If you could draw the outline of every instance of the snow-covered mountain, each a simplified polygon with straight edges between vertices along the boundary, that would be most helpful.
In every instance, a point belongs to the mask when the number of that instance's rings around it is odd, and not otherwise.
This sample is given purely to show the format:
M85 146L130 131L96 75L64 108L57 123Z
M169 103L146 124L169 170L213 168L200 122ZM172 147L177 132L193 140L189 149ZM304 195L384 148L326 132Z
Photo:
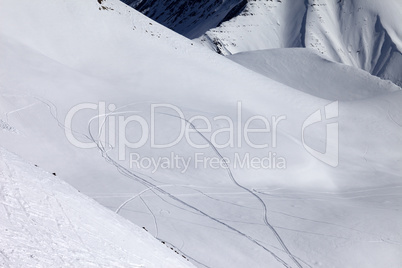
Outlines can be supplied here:
M188 1L176 0L166 1L144 0L122 0L127 4L146 15L152 19L181 34L189 38L195 38L200 36L210 29L215 27L228 20L236 16L245 8L247 1L245 0L223 0L201 1Z
M402 22L400 14L402 7L402 2L397 0L375 1L355 0L351 1L325 0L294 1L290 0L276 1L251 0L239 15L216 28L209 30L200 40L208 43L221 53L226 54L234 54L240 52L277 48L296 47L305 47L313 49L331 60L362 69L376 76L393 81L397 85L402 86L402 54L402 31L400 26Z
M402 2L398 0L375 1L357 0L346 1L340 0L251 0L247 1L231 0L221 1L211 0L202 2L192 1L155 1L138 0L129 2L133 7L162 24L190 38L198 37L204 33L199 39L203 44L222 54L227 55L250 51L278 48L305 47L313 49L330 60L359 68L383 79L390 80L401 87L402 83L402 41L401 18Z
M64 179L75 188L121 216L141 227L173 249L172 262L184 255L197 267L400 267L402 243L401 223L402 156L399 149L402 145L402 93L399 88L358 69L329 62L316 53L303 49L251 52L235 55L228 59L162 26L117 0L55 0L38 3L27 0L0 0L0 146ZM69 207L83 217L83 210L89 207L95 211L87 220L110 218L104 225L123 221L112 213L107 213L63 184L67 200L77 196L83 205L72 202ZM25 175L35 183L45 172L22 164L21 176L7 176L9 168L2 166L2 178L24 181ZM32 209L49 208L48 203L26 194ZM0 244L3 261L11 267L19 266L11 262L7 245ZM263 63L268 58L284 64L275 69ZM125 236L127 229L134 228L133 240L137 241L138 229L130 226L115 239ZM9 164L14 157L4 152L1 163ZM28 239L23 225L12 230ZM46 185L45 198L58 190ZM0 226L12 225L14 221L3 217ZM74 227L87 222L74 216ZM299 74L294 74L303 67L303 61L311 66ZM83 227L82 234L87 235L95 231ZM48 267L46 260L40 259L39 266ZM336 87L333 82L342 79L341 88ZM162 252L158 264L169 256ZM15 184L3 183L9 189L15 189ZM116 266L124 266L126 260L118 260ZM12 238L12 249L20 247ZM148 247L144 247L144 258L148 256Z

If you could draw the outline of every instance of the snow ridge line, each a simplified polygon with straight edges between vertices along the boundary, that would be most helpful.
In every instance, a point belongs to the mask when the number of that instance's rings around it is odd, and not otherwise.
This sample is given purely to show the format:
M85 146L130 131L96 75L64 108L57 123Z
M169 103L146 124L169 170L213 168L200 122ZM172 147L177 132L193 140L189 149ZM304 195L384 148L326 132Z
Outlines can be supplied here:
M179 249L173 244L169 242L163 240L157 237L154 237L162 243L166 243L165 244L170 246L174 248L182 254L189 259L190 259L195 262L207 268L211 268L211 267L204 264L188 255Z

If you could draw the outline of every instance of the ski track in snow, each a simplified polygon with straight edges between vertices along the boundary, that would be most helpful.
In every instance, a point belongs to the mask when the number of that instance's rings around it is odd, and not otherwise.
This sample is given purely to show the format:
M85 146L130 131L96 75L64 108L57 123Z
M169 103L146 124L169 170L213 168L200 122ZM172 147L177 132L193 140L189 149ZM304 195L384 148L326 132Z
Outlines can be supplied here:
M9 117L10 114L25 110L26 109L30 108L38 104L39 104L39 102L36 102L29 104L23 107L10 111L6 113L6 119L8 123Z
M271 251L251 237L235 228L225 223L218 219L213 217L193 206L164 190L159 186L153 184L142 177L128 170L119 164L109 156L105 147L100 140L95 139L91 131L91 124L95 119L99 119L99 117L104 117L103 123L101 124L101 128L103 128L107 117L117 114L123 114L126 112L116 112L119 110L133 104L129 104L107 114L95 116L89 120L88 129L89 136L86 137L96 144L98 148L107 162L115 165L119 172L126 176L139 182L148 188L124 202L116 211L117 213L126 205L144 192L150 190L156 190L161 193L168 196L172 199L184 205L221 224L245 237L268 252L279 262L286 267L291 267L291 266ZM165 114L165 115L177 118L183 120L193 128L205 141L209 143L215 152L223 161L226 170L229 176L235 185L247 192L256 198L263 208L263 217L264 223L272 232L280 244L283 250L299 268L303 267L296 258L289 250L279 234L271 224L269 223L267 213L267 207L264 201L259 196L249 189L239 184L234 177L226 161L214 145L204 136L197 129L193 124L184 118L169 114ZM310 267L312 266L306 264Z
M278 241L281 245L283 249L287 254L299 268L302 268L302 265L298 262L293 254L289 250L279 234L273 226L269 223L268 218L267 207L264 201L256 194L251 190L238 183L234 177L232 172L226 160L219 151L210 140L205 137L202 133L198 131L194 124L187 120L187 119L168 114L166 115L178 118L181 120L183 120L193 128L211 147L219 157L222 161L227 172L232 181L240 188L251 194L253 196L260 202L263 208L264 212L264 222L267 227L272 231Z
M296 192L321 179L320 189L335 187L351 188L386 184L375 180L384 179L391 183L399 177L394 166L400 164L400 157L391 163L393 155L398 155L391 143L400 144L400 137L392 132L402 127L402 122L397 109L378 107L381 116L372 115L372 119L386 121L383 135L352 135L341 146L349 145L344 160L353 166L355 153L357 165L333 172L327 169L315 169L315 161L286 149L297 163L296 169L289 170L291 179L299 180L294 193L292 182L283 180L288 174L269 173L269 182L259 181L252 185L244 181L248 176L239 175L225 158L226 150L216 148L204 133L183 116L166 115L190 127L212 147L207 153L220 158L224 166L216 177L207 170L200 175L195 171L188 176L166 172L147 175L146 170L129 168L128 163L117 160L114 142L105 142L91 125L94 119L105 119L99 128L106 130L107 116L129 113L116 111L92 118L79 132L70 130L77 137L96 144L98 150L84 151L70 147L59 132L67 129L62 114L77 102L102 100L118 104L125 103L129 98L148 99L156 98L167 102L187 105L193 109L226 112L234 98L250 103L255 111L282 111L297 121L306 113L324 101L294 91L257 75L208 55L178 36L113 0L91 1L84 5L64 1L39 5L6 0L1 21L12 22L15 17L19 23L5 23L0 34L6 38L1 44L6 57L2 69L9 91L36 93L55 102L33 96L5 99L5 107L12 106L0 117L0 134L4 131L7 147L29 158L44 162L57 167L57 174L68 174L70 182L81 190L95 193L91 198L104 198L101 203L116 212L103 215L91 214L92 207L81 208L68 191L61 196L58 192L45 196L36 204L26 197L40 197L24 185L36 169L22 170L12 161L4 161L12 167L0 167L0 212L0 216L12 232L0 238L0 266L13 267L11 249L28 259L28 264L47 264L49 256L55 256L56 266L109 267L134 260L128 267L138 267L143 262L136 249L133 253L111 236L97 239L96 232L108 223L122 211L134 222L145 222L143 226L151 230L157 239L177 253L181 253L200 266L248 266L278 266L303 268L321 266L347 267L351 266L398 267L399 247L379 243L399 244L400 234L398 226L401 218L396 216L401 207L396 190L373 191L367 190L340 193ZM379 57L388 61L374 67L384 73L387 65L397 72L400 58L393 66L387 51L373 51L369 43L374 39L378 48L398 37L400 32L392 32L394 12L389 12L390 20L378 21L381 29L372 36L335 36L339 32L353 33L353 28L364 29L364 24L354 25L354 5L366 3L360 0L344 7L342 19L330 10L345 3L332 4L324 1L308 0L289 7L285 12L272 10L274 20L267 27L268 36L254 36L270 41L276 34L285 47L296 40L281 40L281 36L301 36L303 46L316 46L316 50L348 64L366 67L371 64L357 60ZM351 108L345 114L345 134L351 134L361 115L352 113L366 110L367 104L356 102L357 109ZM258 42L245 32L260 26L244 24L237 30L249 43ZM217 178L228 189L208 189L193 184L214 184ZM355 132L372 130L377 124L363 121ZM35 228L55 227L44 238L38 237ZM260 185L283 184L285 189L252 189ZM279 0L247 2L271 6L282 5ZM43 251L44 259L26 257L28 251ZM33 189L53 192L53 188L43 183ZM302 22L298 16L299 5L307 6ZM300 146L304 145L292 135L278 132ZM255 180L265 175L253 169L249 177ZM232 43L234 51L241 49L242 39ZM343 181L345 175L357 179L356 184ZM157 259L152 250L145 247L144 255L151 252L151 260ZM310 30L286 24L311 25ZM95 220L93 225L81 220L87 216ZM150 237L150 244L156 248L161 244ZM198 182L181 185L182 178ZM384 143L376 140L387 139L386 133L394 136ZM323 33L326 29L331 33L314 36L307 33ZM180 152L189 148L175 147L174 153ZM161 36L168 41L165 45L158 41ZM381 169L391 169L389 178ZM308 75L296 82L312 80ZM42 220L55 221L36 226ZM25 135L9 135L19 130ZM120 234L130 238L130 230ZM107 253L114 253L118 258L109 258ZM369 173L367 185L364 180L365 172ZM293 174L308 169L307 174ZM287 128L291 134L297 126ZM249 19L259 18L255 12ZM82 212L78 220L74 212ZM119 234L106 230L103 234ZM159 154L151 150L151 157ZM99 250L97 244L107 246ZM58 162L64 158L71 162ZM356 104L345 103L349 108ZM96 242L88 245L87 239ZM228 32L224 30L217 37Z
M155 227L156 238L157 236L158 238L159 232L157 220L154 213L152 211L141 195L139 197L151 215L152 215Z
M200 190L194 188L189 185L155 185L147 180L156 180L151 177L144 174L131 172L116 162L108 155L108 151L100 141L95 139L91 130L91 123L101 116L105 117L104 123L107 117L116 113L116 111L105 115L99 115L92 118L89 123L88 128L89 136L83 133L73 132L87 138L96 144L98 148L107 162L115 166L121 174L142 184L147 187L146 189L128 199L120 205L115 212L118 213L129 203L133 200L139 197L153 218L156 231L156 238L160 240L158 237L158 227L156 217L141 195L148 191L151 191L165 202L168 202L159 193L169 197L173 200L191 209L186 211L207 217L246 238L261 247L275 258L280 263L287 268L291 266L263 245L262 242L225 223L223 219L215 218L200 210L194 206L178 198L181 194L173 195L161 188L167 187L184 187L197 192L211 199L233 205L242 206L237 204L214 198ZM224 193L227 194L250 194L257 199L262 206L264 211L264 225L268 227L275 235L282 248L278 248L273 245L270 246L280 251L284 252L295 262L298 267L304 267L299 263L304 263L306 266L311 267L307 262L292 254L287 248L284 242L275 229L283 229L285 230L332 237L340 239L347 239L349 238L330 235L291 229L278 226L272 226L268 221L268 211L272 213L277 213L302 220L306 220L336 226L358 232L363 232L353 228L332 223L313 220L276 211L268 210L266 204L256 193L264 195L277 196L271 192L282 190L282 188L274 189L270 189L269 193L253 189L251 190L237 183L228 165L225 161L224 163L229 176L234 184L246 192L232 193ZM373 195L365 195L349 197L343 197L337 196L343 194L353 194L365 192L369 192L370 188L363 190L357 190L340 193L324 192L311 192L307 191L296 193L295 194L307 195L312 193L325 195L326 198L343 199L352 199L366 197L370 197ZM40 98L34 97L40 102L47 106L51 115L57 122L59 127L65 129L64 124L58 119L57 112L57 108L52 102ZM168 116L174 117L183 120L193 128L205 141L209 143L217 155L224 161L223 157L220 153L207 138L200 133L193 124L185 119L174 115L166 114ZM205 267L209 266L193 258L184 252L179 251L193 261ZM391 243L395 243L399 244L401 242L380 238L377 242ZM282 192L279 199L306 200L305 198L292 198L284 196ZM185 209L170 203L168 203L180 209ZM132 104L119 108L121 109ZM126 112L121 112L118 114L123 114ZM310 199L313 200L321 200L319 199Z
M116 109L115 111L104 115L98 115L91 118L88 124L88 133L87 138L96 144L101 153L103 158L109 163L115 166L121 174L142 184L148 188L152 188L178 202L194 210L216 222L227 227L242 236L246 238L257 245L262 248L269 253L281 264L286 267L291 267L290 265L270 250L250 236L237 229L210 215L190 204L164 190L158 186L148 181L142 177L129 170L118 163L109 156L104 146L100 140L95 139L91 130L91 125L94 120L102 116L106 118L111 115L118 111ZM271 225L266 220L265 224L266 223L274 233L278 240L291 259L296 263L298 267L302 267L298 261L295 258L289 251L283 242L279 235ZM265 208L264 218L266 219L266 206L262 199L256 195L255 195L262 203ZM180 120L184 120L188 123L192 125L197 132L202 135L202 134L198 132L194 125L193 125L185 119L178 117ZM237 184L236 180L233 178L231 179ZM248 191L253 194L250 190L245 190ZM210 142L207 138L207 142L211 143ZM219 153L219 151L216 152L222 157ZM168 114L166 115L176 117ZM231 170L227 168L228 172ZM206 138L202 136L204 139ZM214 146L215 150L217 150Z
M188 185L155 185L143 178L153 179L152 177L139 173L135 174L114 161L108 154L108 152L100 141L95 139L91 131L91 123L96 119L103 116L104 118L102 126L103 127L108 116L115 115L117 110L108 114L95 116L89 121L88 130L89 136L82 133L77 133L86 137L97 145L106 161L116 166L117 170L124 175L139 182L148 188L130 198L121 204L115 212L118 213L129 203L133 200L139 197L147 208L154 220L156 230L158 230L156 217L144 200L141 195L148 191L152 191L155 195L160 197L165 203L166 201L153 190L155 190L164 195L168 196L172 199L192 209L200 214L213 220L240 234L270 253L279 262L286 267L292 267L256 240L235 228L223 222L223 219L215 218L211 216L182 200L176 197L181 195L173 195L161 188L167 187L185 187L194 190L207 197L217 201L229 203L233 205L239 205L214 198L199 190L195 189ZM281 245L282 249L295 263L299 268L303 266L299 263L301 262L311 267L308 263L292 254L289 250L276 230L276 228L290 231L294 231L318 235L328 236L329 235L284 228L279 226L275 227L270 224L268 220L268 210L266 204L255 192L265 195L271 195L254 189L251 190L239 184L233 176L229 166L225 161L223 157L214 145L204 136L197 129L193 124L184 118L169 114L165 115L177 118L183 120L193 128L205 141L209 143L214 151L223 161L229 176L234 184L257 199L262 206L264 211L264 223L274 234L276 238ZM66 128L57 118L57 108L53 103L40 99L48 107L50 112L61 128ZM208 266L192 258L192 260L208 268ZM384 242L389 243L399 243L395 241L387 241L380 239ZM348 199L348 197L337 197L333 196L332 198L344 199ZM119 108L121 109L133 104L129 104ZM299 198L292 198L288 197L287 199L297 200ZM347 238L335 236L329 236L336 238ZM118 112L118 114L124 114L128 112ZM286 199L282 195L279 199ZM299 217L291 216L295 218L306 219ZM349 228L350 230L359 231L359 230ZM358 197L350 197L351 198L360 198ZM310 199L313 200L320 200L318 199ZM334 193L327 193L334 195ZM357 191L353 191L355 194Z

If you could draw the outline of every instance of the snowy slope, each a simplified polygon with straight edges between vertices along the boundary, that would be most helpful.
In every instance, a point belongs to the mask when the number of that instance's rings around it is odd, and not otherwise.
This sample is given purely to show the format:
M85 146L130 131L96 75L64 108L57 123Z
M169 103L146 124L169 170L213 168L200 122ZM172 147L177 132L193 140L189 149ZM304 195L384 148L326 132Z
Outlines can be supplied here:
M401 14L402 8L401 2L397 0L375 1L358 0L348 1L325 0L293 1L289 0L277 1L268 1L254 0L249 2L241 14L217 27L209 30L199 40L206 45L211 47L223 54L233 54L247 51L291 47L303 47L312 48L331 60L362 69L376 76L393 81L397 85L401 86L402 50Z
M305 120L331 102L277 82L243 67L161 26L118 1L74 1L52 0L39 4L26 0L1 0L0 19L0 142L2 146L51 172L55 172L83 193L138 225L146 227L152 235L169 244L199 267L385 267L398 267L401 262L401 178L401 156L402 93L387 88L359 95L358 101L339 102L339 118L331 118L339 123L339 166L334 168L321 162L305 150L301 136ZM139 148L129 148L127 152L155 158L168 157L173 153L189 158L200 152L207 157L225 156L233 160L235 153L260 157L272 152L288 160L285 169L223 167L219 168L190 166L185 172L179 168L158 169L130 166L130 159L120 160L118 142L105 142L99 129L113 132L113 122L118 123L118 117L140 116L149 123L151 103L168 103L180 108L185 118L197 115L209 118L214 131L228 126L226 121L212 120L216 116L225 116L235 121L233 128L240 129L251 116L286 116L277 130L277 146L263 149L253 148L241 136L242 145L222 148L195 148L185 140L167 149L153 149L149 141ZM172 110L161 110L157 115L157 142L171 142L184 119L177 118ZM309 146L325 150L326 123L320 122L306 129L304 138ZM106 111L88 109L75 115L72 126L66 126L65 117L73 106L89 102L98 106L105 101ZM80 142L96 141L99 146L91 149L77 148L68 141L65 134L71 127ZM141 128L136 124L127 126L124 133L132 142L141 136ZM272 134L256 133L252 140L258 143L271 142ZM206 140L194 133L193 140L204 144ZM237 107L240 99L243 115L239 121ZM204 121L194 121L195 128L205 128ZM216 139L222 144L229 133L223 133ZM109 112L106 124L96 120ZM342 77L346 77L340 68L333 68ZM212 133L204 132L206 139L212 139ZM252 127L260 127L262 122L255 122ZM330 136L329 143L338 140ZM372 98L362 100L361 96Z
M247 0L223 0L201 1L182 1L178 0L166 1L142 0L125 0L123 1L152 19L181 34L189 38L195 38L200 36L206 32L206 31L219 25L224 21L226 21L238 15L247 4Z
M363 99L401 90L402 89L389 81L385 81L357 68L330 61L321 57L320 54L311 49L299 48L286 48L284 49L273 49L240 53L228 56L228 58L246 67L270 78L294 88L318 97L330 100L340 100L347 101Z
M0 201L1 205L0 222L0 248L0 267L173 267L193 267L189 262L169 249L143 230L108 210L51 174L0 148L0 176L1 190Z
M302 27L306 10L304 1L276 1L249 1L243 11L239 15L217 27L209 30L199 40L203 43L210 43L211 41L220 48L223 47L228 51L220 51L224 54L234 54L240 52L273 48L292 47L298 47L302 46Z

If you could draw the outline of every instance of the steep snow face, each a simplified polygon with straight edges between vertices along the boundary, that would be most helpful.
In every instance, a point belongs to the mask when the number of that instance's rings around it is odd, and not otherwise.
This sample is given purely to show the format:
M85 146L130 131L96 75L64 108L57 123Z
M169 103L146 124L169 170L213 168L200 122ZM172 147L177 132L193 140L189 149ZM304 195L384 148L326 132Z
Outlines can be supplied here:
M401 90L402 89L389 81L383 80L357 68L330 61L321 57L321 54L312 49L300 48L286 48L282 49L274 49L244 52L228 56L228 58L246 67L281 83L318 97L333 100L340 100L347 101L363 99Z
M275 48L298 47L310 47L331 60L359 68L384 79L389 79L398 85L402 85L401 69L402 65L402 41L401 18L402 4L399 0L373 1L357 0L349 1L323 0L295 1L268 1L254 0L248 2L247 6L240 15L207 32L199 40L222 54L234 54L240 52Z
M286 47L297 47L302 46L303 33L302 28L306 11L306 7L303 1L263 1L253 0L248 2L245 8L240 14L229 21L223 23L219 27L211 29L203 36L199 40L203 43L214 43L217 51L223 54L234 54L239 52L264 49ZM227 51L221 49L224 47Z
M208 30L217 26L223 22L228 20L239 14L246 5L248 1L244 0L221 0L191 1L173 0L167 1L145 0L124 0L122 1L131 6L154 20L179 33L189 38L196 38L203 34Z
M0 202L1 206L0 221L0 267L156 267L193 267L187 260L173 252L146 232L85 196L58 178L43 170L0 148L0 183L1 187Z
M310 3L310 7L307 16L305 28L306 29L304 43L306 47L314 48L332 60L360 68L382 78L390 80L399 85L402 85L401 69L402 63L402 30L400 26L402 22L401 14L402 10L402 2L393 0L381 1L368 1L356 0L354 1L337 1L340 3L335 3L335 1L319 1Z

